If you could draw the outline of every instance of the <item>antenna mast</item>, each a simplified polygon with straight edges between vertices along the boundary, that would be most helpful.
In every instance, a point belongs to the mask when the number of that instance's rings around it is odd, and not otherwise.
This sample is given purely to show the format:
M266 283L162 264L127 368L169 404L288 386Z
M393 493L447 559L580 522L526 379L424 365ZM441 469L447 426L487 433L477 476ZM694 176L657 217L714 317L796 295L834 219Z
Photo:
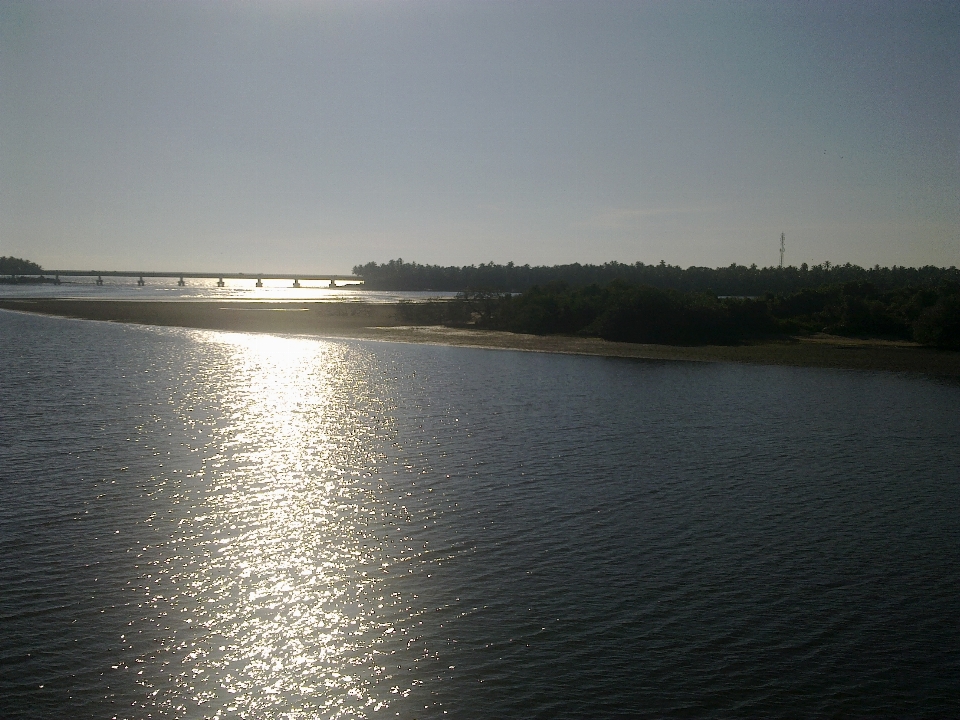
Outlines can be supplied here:
M782 268L783 264L785 249L785 233L781 233L780 257L780 268Z

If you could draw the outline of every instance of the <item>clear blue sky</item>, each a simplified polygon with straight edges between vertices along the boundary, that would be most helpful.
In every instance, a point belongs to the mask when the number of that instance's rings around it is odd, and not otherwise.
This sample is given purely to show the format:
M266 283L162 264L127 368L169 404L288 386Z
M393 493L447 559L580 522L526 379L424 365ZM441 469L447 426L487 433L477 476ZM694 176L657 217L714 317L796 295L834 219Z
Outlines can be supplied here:
M358 263L395 258L456 265L489 261L540 264L617 260L688 265L777 264L780 232L787 233L787 262L960 265L960 2L602 2L356 0L351 2L12 2L0 1L0 254L28 257L49 268L166 269L345 272Z

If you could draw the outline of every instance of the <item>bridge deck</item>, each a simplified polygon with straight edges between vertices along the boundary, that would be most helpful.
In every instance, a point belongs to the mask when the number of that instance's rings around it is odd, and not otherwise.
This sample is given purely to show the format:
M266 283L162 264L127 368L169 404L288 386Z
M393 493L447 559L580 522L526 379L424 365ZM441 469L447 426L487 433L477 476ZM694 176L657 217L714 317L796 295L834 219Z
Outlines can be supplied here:
M317 280L362 281L361 277L353 275L327 274L267 273L166 272L158 271L120 271L44 270L42 276L49 276L58 275L64 277L111 277L176 278L231 279L270 280L295 279L312 281ZM31 274L30 276L41 276Z

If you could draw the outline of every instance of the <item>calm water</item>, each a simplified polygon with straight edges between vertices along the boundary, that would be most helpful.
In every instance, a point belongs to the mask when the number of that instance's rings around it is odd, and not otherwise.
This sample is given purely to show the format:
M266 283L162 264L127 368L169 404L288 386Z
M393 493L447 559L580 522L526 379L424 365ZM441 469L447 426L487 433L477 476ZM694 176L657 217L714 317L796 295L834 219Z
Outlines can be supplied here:
M92 717L275 718L455 718L957 716L960 708L960 387L909 376L809 369L643 362L453 348L123 326L0 313L0 717L9 718Z
M233 300L272 302L309 300L314 301L393 303L403 300L414 301L453 296L457 293L441 292L418 292L361 290L355 285L337 283L342 286L332 290L326 282L302 280L300 288L292 288L292 280L264 280L262 289L255 286L256 279L226 279L224 287L217 287L217 278L188 278L184 287L177 286L177 278L145 278L145 286L139 286L136 278L112 277L104 277L104 285L96 286L96 277L64 277L61 285L48 284L36 285L0 285L0 298L45 298L119 300L176 301L215 300L219 302Z

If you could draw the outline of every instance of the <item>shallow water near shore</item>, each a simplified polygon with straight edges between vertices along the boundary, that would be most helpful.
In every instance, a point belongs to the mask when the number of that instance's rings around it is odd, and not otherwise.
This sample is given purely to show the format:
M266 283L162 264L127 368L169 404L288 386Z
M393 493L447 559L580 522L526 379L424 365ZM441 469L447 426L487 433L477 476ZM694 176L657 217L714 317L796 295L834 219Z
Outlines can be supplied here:
M310 718L347 717L852 716L943 717L960 711L960 515L960 387L913 376L823 369L644 361L120 325L0 312L0 716Z

